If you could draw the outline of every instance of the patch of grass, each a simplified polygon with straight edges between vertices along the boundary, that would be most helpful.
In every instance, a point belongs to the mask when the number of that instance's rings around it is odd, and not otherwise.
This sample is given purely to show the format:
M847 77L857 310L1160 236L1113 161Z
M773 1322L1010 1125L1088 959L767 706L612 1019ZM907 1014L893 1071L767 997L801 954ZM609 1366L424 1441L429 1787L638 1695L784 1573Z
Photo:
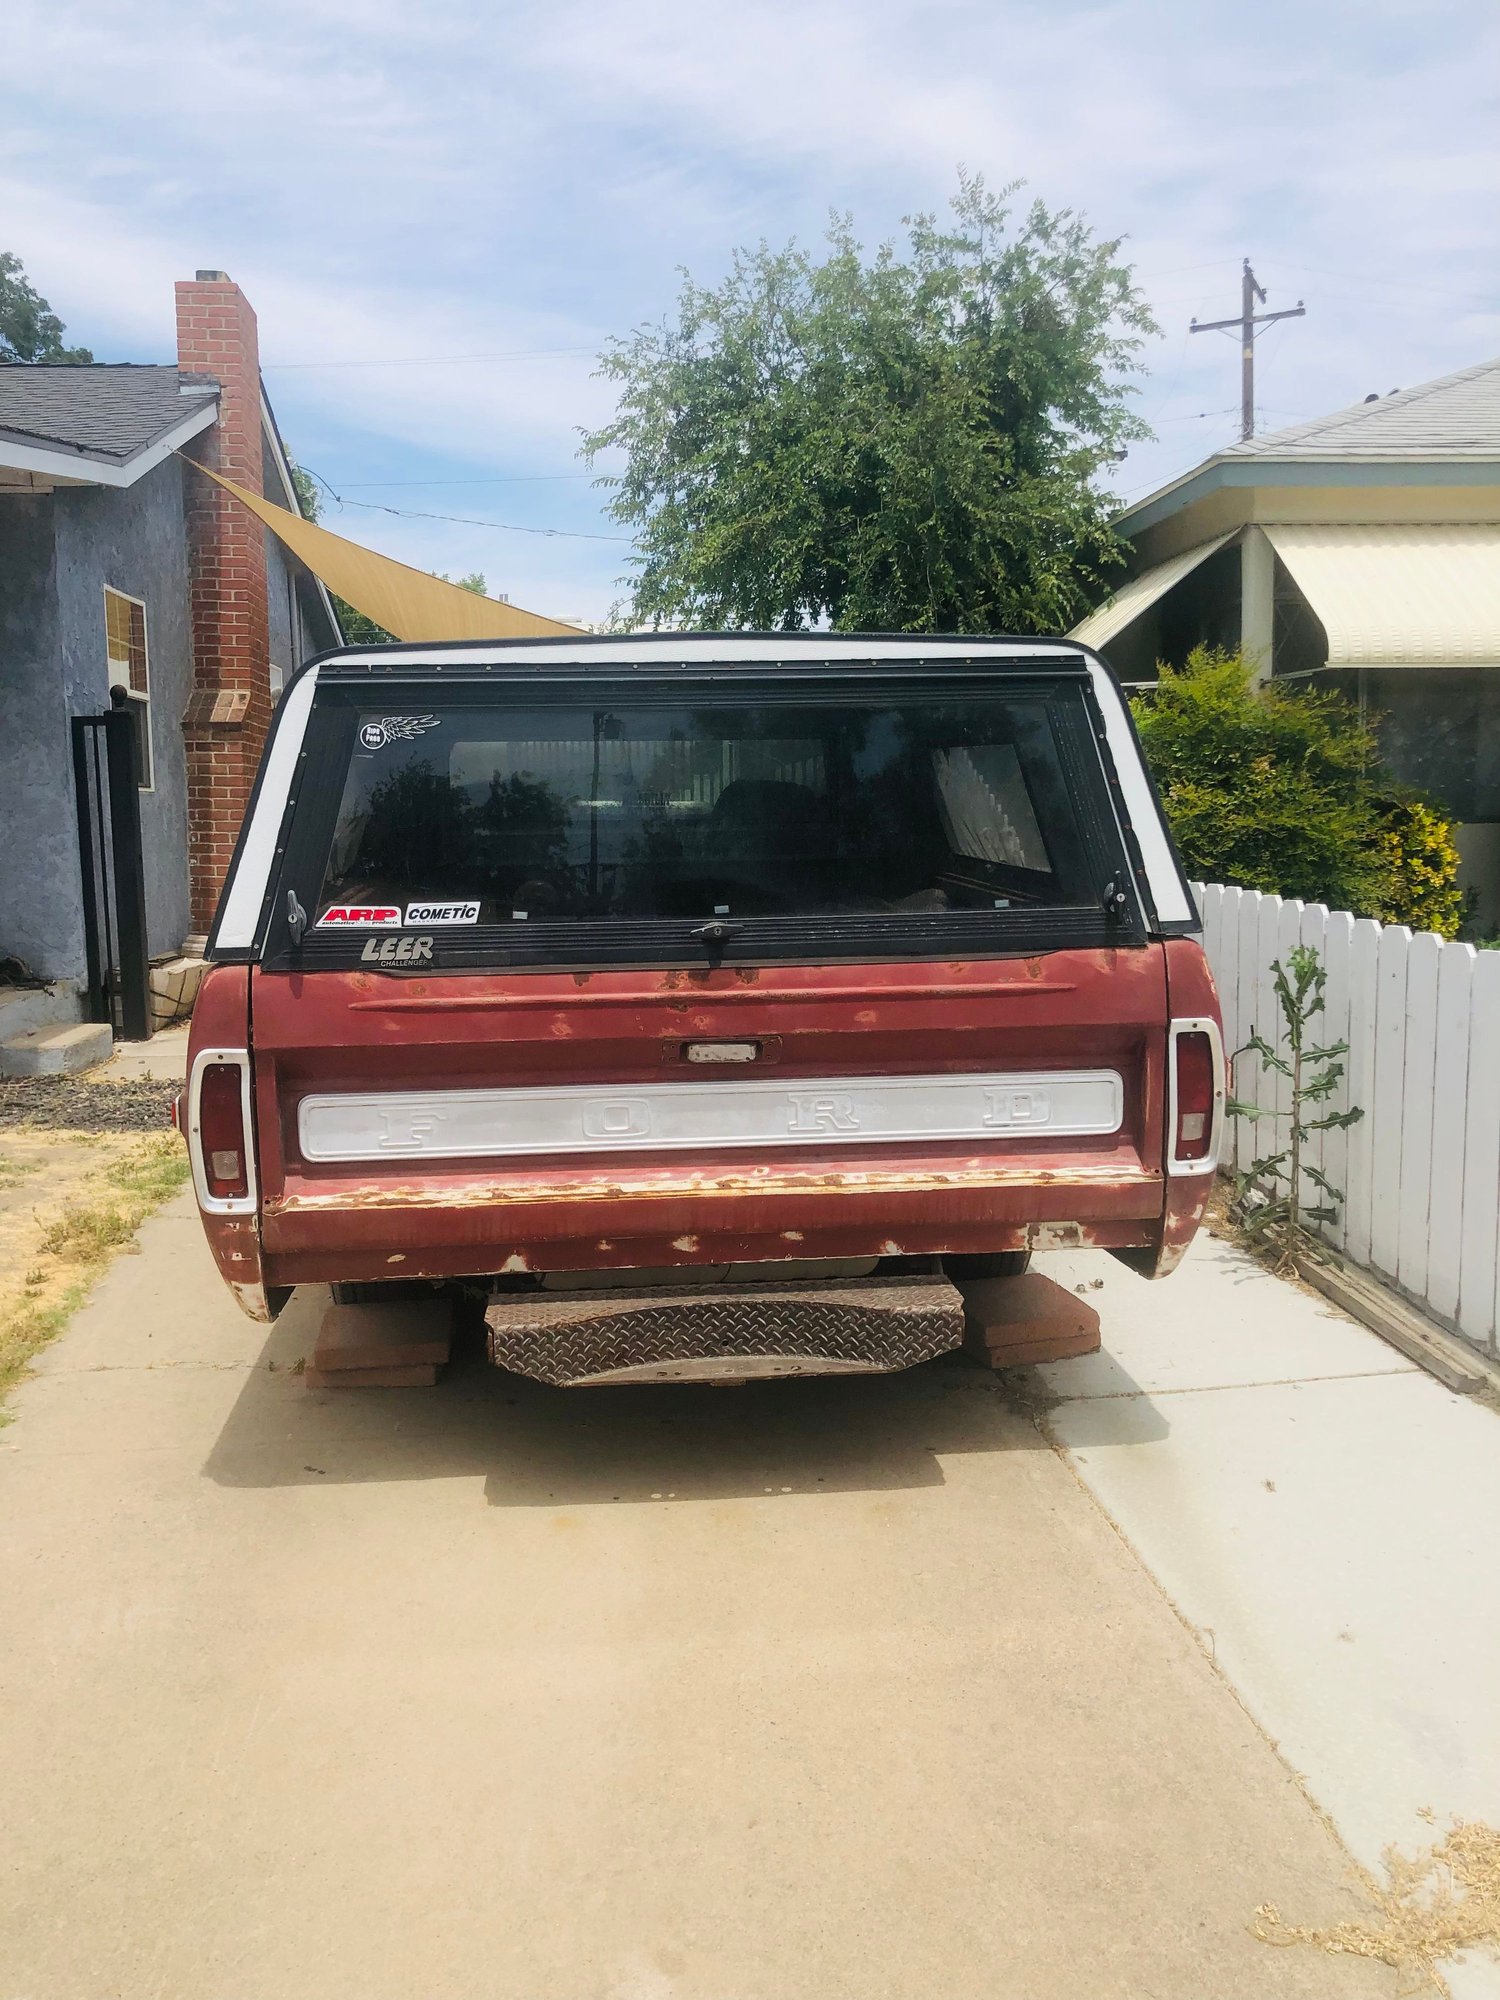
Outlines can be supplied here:
M106 1259L109 1251L128 1241L134 1232L135 1221L121 1210L112 1207L69 1204L42 1236L39 1247L42 1254L73 1263L90 1265Z
M95 1204L69 1204L43 1236L39 1246L42 1254L78 1264L96 1264L129 1240L142 1220L183 1185L190 1172L184 1148L174 1136L160 1135L141 1141L106 1170L103 1178L122 1198Z
M184 1149L174 1134L159 1134L142 1140L104 1170L99 1181L112 1191L106 1200L68 1204L42 1235L36 1251L42 1260L26 1269L22 1295L0 1304L0 1395L23 1374L31 1357L61 1332L86 1295L95 1278L116 1252L131 1243L141 1222L183 1185L190 1173Z
M146 1202L152 1209L167 1199L187 1182L190 1171L185 1146L175 1134L161 1134L145 1139L108 1171L107 1180L135 1200Z
M91 1274L75 1280L61 1295L44 1304L23 1299L0 1309L0 1398L24 1374L32 1356L59 1334L85 1297L92 1279ZM10 1415L0 1407L0 1427L10 1421Z
M36 1163L19 1161L0 1155L0 1189L12 1186L28 1175L37 1171Z

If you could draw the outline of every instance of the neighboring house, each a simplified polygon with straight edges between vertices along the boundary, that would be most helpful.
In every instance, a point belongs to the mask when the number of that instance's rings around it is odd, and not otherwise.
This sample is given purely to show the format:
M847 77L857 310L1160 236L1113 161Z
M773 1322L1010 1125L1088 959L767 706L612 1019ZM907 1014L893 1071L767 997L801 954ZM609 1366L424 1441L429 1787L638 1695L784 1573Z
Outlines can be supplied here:
M203 272L177 289L177 365L0 365L0 725L0 954L56 986L54 1019L77 1018L86 976L85 900L70 719L122 706L135 723L147 947L152 958L168 958L208 927L281 680L306 657L341 642L325 588L237 502L186 463L180 452L295 510L288 459L260 382L255 316L240 291L220 272Z
M1178 665L1199 642L1243 648L1264 673L1342 690L1378 719L1384 753L1398 777L1426 790L1457 820L1464 879L1478 894L1482 921L1500 925L1500 359L1230 447L1120 514L1115 527L1133 545L1132 577L1074 633L1102 651L1125 682L1151 682L1159 659Z

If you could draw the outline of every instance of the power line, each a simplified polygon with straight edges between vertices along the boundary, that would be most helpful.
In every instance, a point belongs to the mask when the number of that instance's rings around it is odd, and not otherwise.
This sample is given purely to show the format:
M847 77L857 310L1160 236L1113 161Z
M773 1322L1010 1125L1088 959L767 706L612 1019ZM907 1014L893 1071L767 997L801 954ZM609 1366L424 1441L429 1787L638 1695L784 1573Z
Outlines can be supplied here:
M459 517L441 513L403 509L372 503L353 500L343 503L406 518L420 518L556 538L587 539L617 543L631 542L633 537L506 523L474 517Z
M1446 293L1417 282L1406 283L1402 281L1291 263L1284 267L1310 275L1392 291L1441 300L1447 303L1467 305L1481 311L1493 312L1500 309L1500 299L1493 295L1485 299L1475 294Z
M447 479L402 480L347 482L344 490L389 490L398 488L427 487L447 488L451 487L572 480L590 480L599 476L589 472L568 472L543 475L510 475Z
M474 525L507 532L517 532L551 538L586 539L619 543L632 541L633 537L507 523L473 517L458 517L442 513L405 509L382 504L346 499L332 487L328 481L310 467L303 465L302 470L318 482L340 507L353 506L372 511L380 511L399 518L414 518L434 520L463 525Z
M341 359L322 361L302 361L285 363L261 362L263 371L318 370L447 365L541 358L598 352L593 344L486 353L400 357L381 359Z

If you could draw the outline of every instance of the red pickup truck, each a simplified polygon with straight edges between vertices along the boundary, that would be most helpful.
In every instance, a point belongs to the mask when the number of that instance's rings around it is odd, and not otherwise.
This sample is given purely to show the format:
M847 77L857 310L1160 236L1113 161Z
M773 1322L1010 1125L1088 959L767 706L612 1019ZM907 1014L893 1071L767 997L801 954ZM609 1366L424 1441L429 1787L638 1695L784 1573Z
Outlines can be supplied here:
M495 1357L567 1380L736 1366L740 1373L890 1365L916 1356L922 1340L876 1342L903 1314L860 1317L859 1304L919 1302L923 1278L1022 1268L1032 1249L1102 1245L1151 1276L1171 1271L1198 1225L1214 1170L1225 1101L1220 1018L1193 907L1118 686L1103 661L1070 641L797 635L641 636L351 649L311 662L283 694L217 915L192 1028L184 1117L199 1207L218 1266L247 1313L269 1320L299 1282L346 1288L462 1282L489 1295ZM607 1365L538 1359L600 1289L619 1300ZM631 1287L654 1301L631 1332Z

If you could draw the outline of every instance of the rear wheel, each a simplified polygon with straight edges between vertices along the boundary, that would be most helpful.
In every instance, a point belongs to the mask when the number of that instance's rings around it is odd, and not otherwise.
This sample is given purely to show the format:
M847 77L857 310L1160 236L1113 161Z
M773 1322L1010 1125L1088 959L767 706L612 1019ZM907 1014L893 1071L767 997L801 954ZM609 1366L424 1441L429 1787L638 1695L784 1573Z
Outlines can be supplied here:
M952 1278L989 1278L1018 1276L1026 1273L1031 1261L1030 1249L977 1254L948 1255L941 1260L945 1274Z

